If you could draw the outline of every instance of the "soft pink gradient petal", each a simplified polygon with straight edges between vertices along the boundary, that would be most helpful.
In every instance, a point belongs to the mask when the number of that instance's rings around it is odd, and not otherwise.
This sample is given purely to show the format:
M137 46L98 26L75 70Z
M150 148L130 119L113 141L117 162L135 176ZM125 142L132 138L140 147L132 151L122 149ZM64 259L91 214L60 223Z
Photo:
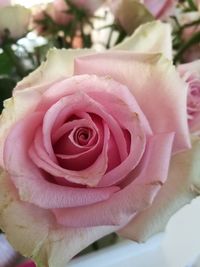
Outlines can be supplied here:
M117 81L127 86L136 99L142 110L147 118L154 133L175 132L175 140L173 148L173 152L177 152L190 146L190 141L188 132L188 128L186 112L186 99L187 89L185 83L180 78L174 67L171 63L158 54L137 54L126 52L111 52L107 53L102 53L94 55L77 58L75 61L75 74L82 74L86 73L91 74L95 74L100 76L104 76L108 75Z
M6 141L4 156L6 169L9 170L10 178L18 189L21 199L35 204L44 208L59 208L69 206L69 207L85 205L104 200L110 197L119 187L112 187L105 189L98 189L76 188L61 186L48 182L39 170L37 166L34 165L28 154L28 150L30 145L33 141L35 130L40 122L41 114L35 113L17 124L10 133ZM32 126L32 132L31 130L27 136L27 130L30 125Z
M116 81L109 76L105 74L104 77L99 77L95 75L83 75L75 76L69 79L66 79L52 86L43 94L43 98L39 107L37 108L42 111L45 105L46 109L63 97L81 91L85 93L95 100L95 94L97 98L97 102L105 104L106 95L112 98L112 102L116 100L120 106L124 104L128 106L130 110L138 114L142 125L144 129L147 134L151 134L152 132L149 123L146 118L143 112L139 106L133 95L125 85ZM107 98L106 110L112 113L113 117L115 115L112 111L112 107ZM56 124L56 127L60 126Z
M134 98L130 95L132 102L132 106L123 101L123 99L116 98L110 99L105 93L97 92L92 93L87 93L92 97L100 102L117 121L120 125L122 129L126 130L130 137L130 141L129 139L130 144L128 144L129 149L129 153L125 160L120 163L115 169L111 170L105 174L98 185L101 187L108 186L119 183L122 179L126 177L130 171L131 171L136 167L140 160L142 156L145 149L146 141L146 136L145 136L147 129L143 128L145 124L144 119L136 103ZM118 147L121 148L123 145L119 143ZM135 110L139 111L139 114L133 111ZM110 105L110 101L112 101L112 105ZM121 141L121 139L118 140Z
M163 134L154 136L150 138L149 143L146 149L145 157L143 160L143 170L137 178L136 176L134 181L122 190L114 194L111 199L100 203L79 208L79 207L71 209L55 209L54 213L59 224L70 227L81 227L103 225L122 225L128 222L132 217L146 208L151 204L158 191L167 178L169 163L171 156L171 150L174 137L173 133L169 134Z

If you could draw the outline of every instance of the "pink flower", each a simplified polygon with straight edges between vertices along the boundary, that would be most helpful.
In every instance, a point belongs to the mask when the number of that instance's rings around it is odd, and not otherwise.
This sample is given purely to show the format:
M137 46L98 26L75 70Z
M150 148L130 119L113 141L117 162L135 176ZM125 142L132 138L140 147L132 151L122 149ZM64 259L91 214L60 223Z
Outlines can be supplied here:
M162 18L162 19L167 17L173 10L177 2L177 0L162 0L164 1L158 0L143 0L143 1L145 5L153 15L157 18Z
M19 265L16 266L18 267L34 267L37 265L33 264L35 263L31 261L27 261Z
M188 114L188 120L191 132L199 132L200 130L200 61L198 60L190 63L184 64L183 64L178 67L181 77L187 82L188 86L187 110Z
M0 177L0 226L9 237L11 244L24 255L33 257L34 261L42 266L63 267L79 251L104 235L120 230L123 236L131 235L137 216L148 209L168 177L168 168L171 155L189 147L190 143L188 131L186 111L186 87L170 61L159 54L144 54L136 52L138 48L134 47L134 52L114 51L97 54L89 50L51 50L45 63L16 86L12 98L7 100L0 120L0 160L3 171ZM132 39L134 46L139 36L144 39L144 28ZM133 227L127 230L126 226L130 221ZM150 32L151 45L155 40ZM140 227L147 222L142 220ZM131 45L130 38L127 45Z

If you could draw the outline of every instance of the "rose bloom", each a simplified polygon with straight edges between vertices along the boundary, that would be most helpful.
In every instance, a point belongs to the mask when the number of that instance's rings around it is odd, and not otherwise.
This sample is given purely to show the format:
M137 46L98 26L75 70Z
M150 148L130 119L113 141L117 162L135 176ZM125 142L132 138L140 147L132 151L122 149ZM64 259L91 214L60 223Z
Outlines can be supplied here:
M129 51L118 51L119 47L123 49L122 45L109 52L96 54L89 50L51 50L45 63L18 84L11 99L6 100L0 123L0 160L2 168L0 179L0 225L12 245L26 257L32 257L38 266L64 267L69 260L82 249L101 237L118 230L122 236L141 240L140 233L148 231L148 220L138 220L138 215L147 213L157 195L167 180L169 163L172 155L190 147L186 110L187 88L170 61L160 54L153 53L155 48L159 53L158 44L161 39L156 33L155 27L166 33L167 25L154 22L148 34L145 25L123 44ZM151 49L151 53L137 53L142 39L144 42L143 47L155 44ZM141 230L134 235L134 230L139 226ZM165 200L171 201L164 193ZM148 43L145 39L149 35Z
M200 128L200 61L198 60L185 64L180 65L179 64L178 69L182 78L187 82L188 86L187 108L189 128L192 133L199 132Z
M173 157L171 162L172 168L177 177L181 176L183 182L179 190L179 194L176 194L176 207L177 206L181 207L180 202L187 204L175 213L167 225L162 247L169 266L200 266L199 247L199 220L200 196L199 198L200 190L200 179L199 175L200 171L200 166L199 162L200 154L200 60L196 60L188 63L179 65L178 70L182 79L188 84L187 106L188 120L192 143L192 149ZM188 190L184 190L185 186L187 186ZM173 192L170 197L175 196ZM182 221L185 223L181 225ZM179 167L182 170L178 170ZM194 197L195 199L191 201Z
M9 31L10 37L17 39L21 37L27 33L30 19L30 11L24 7L18 5L14 6L4 6L3 4L2 8L0 3L0 39L4 38L5 32L5 31ZM5 1L3 1L4 5Z

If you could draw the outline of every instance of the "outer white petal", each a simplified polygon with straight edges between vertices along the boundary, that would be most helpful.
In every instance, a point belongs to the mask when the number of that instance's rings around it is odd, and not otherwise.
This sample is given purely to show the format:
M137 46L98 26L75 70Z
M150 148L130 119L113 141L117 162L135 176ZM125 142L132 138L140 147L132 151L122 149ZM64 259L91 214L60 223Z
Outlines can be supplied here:
M200 193L200 166L199 162L200 156L200 137L195 137L193 141L193 145L192 149L185 151L187 152L180 153L174 156L171 161L168 179L159 192L154 201L151 207L147 209L134 218L125 228L120 231L121 235L128 238L139 241L143 241L147 239L154 234L163 231L168 221L173 214L182 207L189 202Z
M172 58L172 44L171 27L169 24L160 22L161 21L153 21L139 26L131 36L126 38L125 40L118 45L113 48L113 50L124 50L136 52L149 53L161 53L165 55L165 57L171 60Z
M42 209L33 205L18 200L17 193L5 173L3 173L0 178L0 227L5 233L9 241L14 248L26 257L31 257L36 262L38 267L42 267L46 266L51 267L65 267L69 260L80 251L98 239L112 232L117 230L117 228L112 226L83 228L69 228L63 227L57 224L53 215L49 210Z
M198 258L200 251L200 233L199 229L200 225L200 197L198 197L190 203L190 204L185 206L174 215L170 220L166 228L166 232L162 246L164 254L168 263L169 267L182 267L199 266ZM188 265L192 263L190 262L194 262L193 265Z
M60 49L52 48L54 49L50 49L47 55L47 60L41 64L38 68L26 77L20 82L18 84L15 90L25 89L28 88L45 85L50 83L63 77L69 77L73 75L74 67L74 59L81 56L91 54L95 52L91 49L67 49L69 50L64 49Z
M4 34L5 29L8 29L12 38L17 38L15 39L22 37L28 30L28 26L30 18L30 10L29 10L24 7L17 5L15 6L7 6L0 8L0 35Z

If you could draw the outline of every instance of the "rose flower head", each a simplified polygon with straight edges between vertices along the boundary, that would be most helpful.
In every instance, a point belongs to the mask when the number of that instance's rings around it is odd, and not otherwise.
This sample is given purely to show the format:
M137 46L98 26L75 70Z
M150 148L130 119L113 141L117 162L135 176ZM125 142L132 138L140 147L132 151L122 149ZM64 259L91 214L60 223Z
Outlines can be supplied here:
M138 53L136 43L139 35L144 39L144 28L140 28L132 38L127 41L134 44L132 51L115 50L102 53L95 53L90 50L51 50L45 63L18 84L14 90L12 98L5 101L0 123L0 160L2 171L0 178L0 226L13 246L26 257L31 257L37 266L64 267L71 258L84 248L96 240L114 231L119 231L123 235L131 237L131 229L127 230L126 226L131 222L132 227L137 216L149 208L168 177L168 168L172 153L176 154L190 146L186 109L187 87L180 77L171 62L160 53ZM158 27L162 33L168 25L153 23L152 28ZM149 32L153 42L157 42Z

